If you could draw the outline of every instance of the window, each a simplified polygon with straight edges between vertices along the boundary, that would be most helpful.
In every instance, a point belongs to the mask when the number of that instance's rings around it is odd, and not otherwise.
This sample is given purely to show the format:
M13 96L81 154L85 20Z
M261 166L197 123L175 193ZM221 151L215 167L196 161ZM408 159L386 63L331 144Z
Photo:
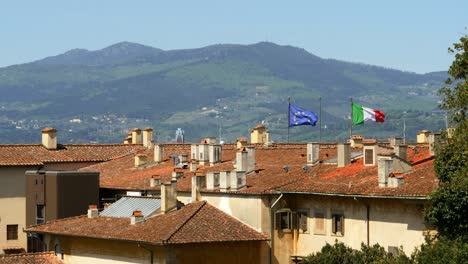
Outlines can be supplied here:
M324 211L320 210L316 210L314 214L314 224L315 222L314 230L314 234L326 235L325 224L325 220L326 216Z
M283 209L276 212L275 223L275 225L276 229L285 231L289 232L293 228L292 225L292 212L288 209Z
M199 153L200 155L200 160L203 160L203 153Z
M299 211L298 209L297 215L298 225L297 223L298 228L301 233L308 233L309 231L308 226L309 210L307 209L300 209Z
M371 149L366 149L365 152L365 164L372 164L374 163L373 158L373 150Z
M344 217L343 213L333 213L332 216L332 233L333 235L342 236L344 235Z
M36 224L46 223L45 222L45 206L43 205L36 205Z
M18 238L18 225L7 225L7 240L17 240Z

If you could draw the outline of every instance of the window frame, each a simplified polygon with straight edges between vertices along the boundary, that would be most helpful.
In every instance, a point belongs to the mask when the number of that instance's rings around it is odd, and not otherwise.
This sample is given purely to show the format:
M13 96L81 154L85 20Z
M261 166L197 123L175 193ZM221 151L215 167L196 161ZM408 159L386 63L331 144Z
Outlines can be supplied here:
M331 234L334 236L344 236L345 234L345 219L344 212L342 211L332 211L331 218L331 226L332 224Z
M11 225L6 225L6 236L7 234L6 240L18 240L18 224L9 224ZM10 229L13 228L13 230Z
M36 224L40 224L45 223L46 218L45 213L46 213L45 206L46 205L38 204L36 206ZM38 212L39 214L39 208L41 207L42 218L40 218Z
M293 215L295 215L290 209L286 208L285 209L281 209L276 211L275 214L275 229L279 231L286 232L292 232L293 228L294 228L293 223ZM286 222L287 226L283 226L283 219L285 219L281 216L284 215L286 216Z

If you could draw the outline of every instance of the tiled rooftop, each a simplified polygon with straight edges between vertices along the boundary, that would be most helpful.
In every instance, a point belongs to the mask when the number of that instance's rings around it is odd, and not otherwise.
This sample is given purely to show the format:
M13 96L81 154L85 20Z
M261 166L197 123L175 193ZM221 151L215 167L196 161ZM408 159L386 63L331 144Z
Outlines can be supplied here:
M40 144L19 145L13 144L11 145L0 145L0 166L16 166L39 165L43 165L44 163L67 162L98 162L105 161L144 149L141 145L121 144L74 144L58 145L58 150L49 150Z
M249 241L263 241L268 239L266 235L258 232L249 226L219 210L204 201L186 205L179 210L154 216L147 218L145 222L139 224L131 225L129 218L119 218L103 217L87 218L87 216L82 216L56 220L43 224L29 227L25 232L31 232L57 234L130 241L145 242L155 244L172 244L218 242Z
M247 187L236 192L247 194L261 194L282 191L295 192L311 192L339 194L381 195L390 196L428 196L437 185L435 174L432 168L434 162L430 157L427 145L421 144L417 145L417 151L408 148L408 161L414 165L412 172L402 175L405 181L404 185L397 188L379 188L377 180L377 166L366 167L362 163L362 158L357 157L351 164L343 168L339 168L335 165L322 163L317 166L310 167L310 172L306 172L303 167L306 163L306 157L307 151L305 143L294 143L292 144L277 144L267 147L257 144L255 152L256 166L256 171L246 176ZM88 167L82 170L98 170L101 174L100 184L102 188L130 190L146 190L151 189L158 190L160 186L150 187L150 178L155 175L163 182L169 181L174 167L172 161L168 158L172 154L190 154L190 144L169 144L164 146L165 160L159 164L150 163L154 160L152 149L142 151L148 156L150 165L137 168L134 167L134 155L130 155ZM197 172L204 173L210 171L233 170L236 150L234 143L223 145L222 162L212 167L208 166L198 166ZM320 148L320 160L323 161L336 159L336 144L322 144ZM184 168L184 176L176 181L178 191L191 191L191 177L194 173ZM358 148L352 148L352 152L363 151ZM389 149L383 144L382 151ZM206 191L216 192L219 190L201 190ZM287 164L289 171L283 169Z
M65 263L65 262L61 260L56 256L55 257L54 252L43 252L39 253L34 253L14 254L10 255L0 256L0 264L55 264L61 264Z

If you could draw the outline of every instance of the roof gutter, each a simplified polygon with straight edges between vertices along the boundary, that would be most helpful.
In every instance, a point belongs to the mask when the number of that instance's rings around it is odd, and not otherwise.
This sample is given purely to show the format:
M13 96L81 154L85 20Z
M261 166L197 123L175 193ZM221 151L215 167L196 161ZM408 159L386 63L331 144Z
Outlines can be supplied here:
M375 195L371 195L351 194L329 193L309 192L289 191L280 191L281 194L307 194L323 196L329 196L348 197L352 197L369 198L390 199L395 199L416 200L430 200L429 196L420 197L412 196L395 196Z

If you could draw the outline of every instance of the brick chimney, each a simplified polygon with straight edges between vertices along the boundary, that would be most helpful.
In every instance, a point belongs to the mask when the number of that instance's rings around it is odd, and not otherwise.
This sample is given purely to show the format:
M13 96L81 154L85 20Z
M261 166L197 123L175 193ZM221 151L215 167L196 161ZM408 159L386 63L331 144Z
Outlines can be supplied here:
M390 173L393 169L393 161L392 157L393 153L388 155L379 155L378 160L378 181L379 187L387 187L388 179L388 177Z
M134 210L130 219L131 221L131 225L140 224L138 223L142 223L146 220L145 219L143 215L142 211L138 210Z
M241 148L236 154L236 171L247 171L248 161L248 153L245 148Z
M87 213L88 214L88 218L94 218L99 216L99 212L97 206L98 205L89 205Z
M132 143L135 144L141 144L142 142L141 133L141 129L137 128L133 128L135 129L132 129L131 134L132 132Z
M406 161L407 159L407 152L408 146L405 144L397 144L393 146L393 148L395 155L401 159Z
M143 154L137 154L134 158L134 163L135 167L138 167L146 163L147 161L147 156Z
M143 144L143 146L150 148L153 144L153 129L149 127L147 127L142 130Z
M176 181L172 180L171 181L170 183L162 183L161 186L161 212L163 213L170 212L168 211L175 209L173 208L177 208L177 196Z
M233 191L237 191L245 187L246 187L246 172L244 171L231 171L230 180L230 190Z
M207 172L206 179L206 188L209 190L214 190L214 189L219 187L220 185L220 172Z
M164 153L164 147L161 145L158 144L154 146L154 161L158 163L162 162L163 161Z
M312 143L307 143L307 164L308 166L312 166L317 164L319 160L319 154L320 144L316 142L310 142Z
M230 187L230 182L231 171L220 171L220 191L223 192L227 192Z
M48 127L43 129L42 130L42 145L48 149L51 150L56 150L57 148L57 130L54 128Z
M344 167L350 164L351 160L350 145L350 143L338 143L337 148L337 163L338 167Z

